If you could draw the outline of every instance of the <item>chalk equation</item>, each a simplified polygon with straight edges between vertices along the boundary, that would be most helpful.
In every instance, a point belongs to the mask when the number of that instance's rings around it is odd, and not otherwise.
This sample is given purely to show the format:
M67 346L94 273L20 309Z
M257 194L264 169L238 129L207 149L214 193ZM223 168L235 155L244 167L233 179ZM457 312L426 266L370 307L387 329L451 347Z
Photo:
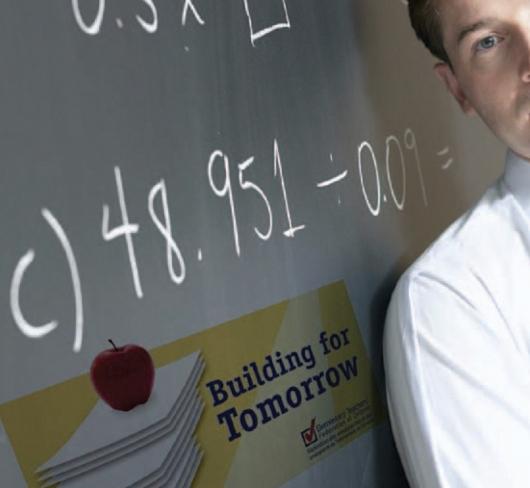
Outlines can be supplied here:
M236 164L232 162L231 157L221 149L212 150L204 169L205 179L213 195L225 204L230 219L234 251L238 259L242 253L240 242L241 229L238 214L243 194L250 195L262 202L259 219L266 215L266 225L252 227L256 238L267 242L275 232L274 210L281 212L285 226L279 229L283 237L291 240L307 228L308 223L297 220L296 202L292 202L289 196L290 181L285 172L278 140L274 139L272 147L271 170L273 181L281 192L281 201L276 205L267 194L271 191L249 177L247 171L255 162L255 157L251 156ZM367 211L376 218L382 213L382 202L387 202L386 187L397 210L404 211L407 199L407 167L412 166L417 176L423 204L428 207L428 198L416 136L412 129L407 128L401 137L389 135L381 148L365 141L358 144L352 169L357 170L358 183ZM129 215L126 190L121 169L116 165L114 172L117 202L117 210L112 210L108 203L103 203L101 209L101 238L108 243L122 239L127 254L134 291L138 299L143 299L144 293L135 248L135 238L146 230ZM151 187L147 195L146 203L151 223L158 232L165 247L167 272L172 283L177 286L183 285L186 279L190 257L183 254L175 237L166 182L162 179ZM75 313L75 327L73 351L78 353L82 347L84 317L81 275L72 245L65 228L49 208L41 208L41 215L60 244L67 262L73 289ZM27 271L37 257L35 249L29 249L19 260L13 271L10 287L10 304L13 320L22 334L30 339L41 339L54 331L59 325L55 319L41 324L31 324L24 315L20 295ZM352 170L347 168L338 174L314 183L318 191L330 191L339 184L344 192L344 185ZM376 153L383 152L386 180L382 178ZM446 147L436 153L438 157L448 158L450 148ZM401 181L397 185L392 174L394 165L398 168ZM196 252L197 262L203 262L204 256L200 246ZM445 172L453 161L452 157L440 167ZM109 225L113 214L118 215L119 224ZM375 187L375 192L370 195L368 187ZM368 185L369 177L374 179L374 184ZM330 158L333 164L333 154Z
M250 41L253 47L258 40L280 29L290 29L291 25L286 0L241 0L248 23ZM83 33L92 36L100 34L106 17L107 0L97 0L97 7L86 11L82 9L80 0L70 0L75 21ZM159 12L154 0L139 0L137 4L138 12L134 14L135 21L144 31L150 34L156 33L159 28ZM181 27L185 26L190 22L194 22L201 26L206 26L206 19L203 12L197 6L195 0L182 0L182 5L180 19ZM275 14L263 25L259 25L256 13L264 7L273 7ZM120 29L126 28L122 16L114 19L116 26ZM259 19L264 22L261 14Z

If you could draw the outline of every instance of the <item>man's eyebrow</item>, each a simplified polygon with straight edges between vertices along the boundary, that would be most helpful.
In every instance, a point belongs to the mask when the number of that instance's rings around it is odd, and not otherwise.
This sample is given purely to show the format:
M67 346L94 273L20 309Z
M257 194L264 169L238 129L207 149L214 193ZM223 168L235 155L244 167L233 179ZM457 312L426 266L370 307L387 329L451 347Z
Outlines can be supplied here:
M470 34L478 30L488 26L494 23L495 19L491 18L485 18L474 23L466 26L461 30L458 36L457 41L457 45L460 45L464 38Z

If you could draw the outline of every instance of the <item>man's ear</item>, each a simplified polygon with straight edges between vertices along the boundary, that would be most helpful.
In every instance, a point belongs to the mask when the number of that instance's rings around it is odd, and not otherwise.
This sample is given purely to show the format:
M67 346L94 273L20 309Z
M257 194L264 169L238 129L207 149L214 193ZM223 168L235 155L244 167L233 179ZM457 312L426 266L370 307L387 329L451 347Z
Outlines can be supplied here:
M476 114L474 109L463 92L458 81L455 76L451 67L446 62L440 62L435 65L434 68L435 73L439 79L443 82L448 90L454 97L460 106L463 112L467 115L472 115Z

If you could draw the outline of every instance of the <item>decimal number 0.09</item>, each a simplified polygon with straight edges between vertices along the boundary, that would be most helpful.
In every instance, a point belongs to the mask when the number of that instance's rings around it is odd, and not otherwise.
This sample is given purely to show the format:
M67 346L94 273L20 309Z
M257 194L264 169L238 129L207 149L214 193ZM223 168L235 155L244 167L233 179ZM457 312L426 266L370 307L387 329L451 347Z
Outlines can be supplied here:
M371 214L375 216L379 215L381 211L381 202L382 198L381 181L377 159L373 149L369 142L365 141L358 146L358 166L362 192L367 206ZM393 135L389 135L386 140L385 163L387 180L393 202L398 210L404 210L406 200L407 184L407 175L405 161L405 153L402 145L399 139ZM416 163L424 204L428 207L428 202L415 134L411 129L406 129L404 133L404 143L405 149L413 154ZM391 163L397 159L399 162L401 170L401 191L398 196L391 174ZM374 170L376 185L376 195L369 195L366 186L366 172L370 161Z

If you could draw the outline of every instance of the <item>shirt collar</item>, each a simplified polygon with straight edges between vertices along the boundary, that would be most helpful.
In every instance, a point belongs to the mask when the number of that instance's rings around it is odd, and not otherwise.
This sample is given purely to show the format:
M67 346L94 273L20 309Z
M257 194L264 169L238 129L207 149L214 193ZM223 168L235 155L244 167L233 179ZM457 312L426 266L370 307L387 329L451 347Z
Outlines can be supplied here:
M506 164L503 177L506 185L529 216L530 214L530 161L524 159L517 155L512 151L508 149L506 157Z

